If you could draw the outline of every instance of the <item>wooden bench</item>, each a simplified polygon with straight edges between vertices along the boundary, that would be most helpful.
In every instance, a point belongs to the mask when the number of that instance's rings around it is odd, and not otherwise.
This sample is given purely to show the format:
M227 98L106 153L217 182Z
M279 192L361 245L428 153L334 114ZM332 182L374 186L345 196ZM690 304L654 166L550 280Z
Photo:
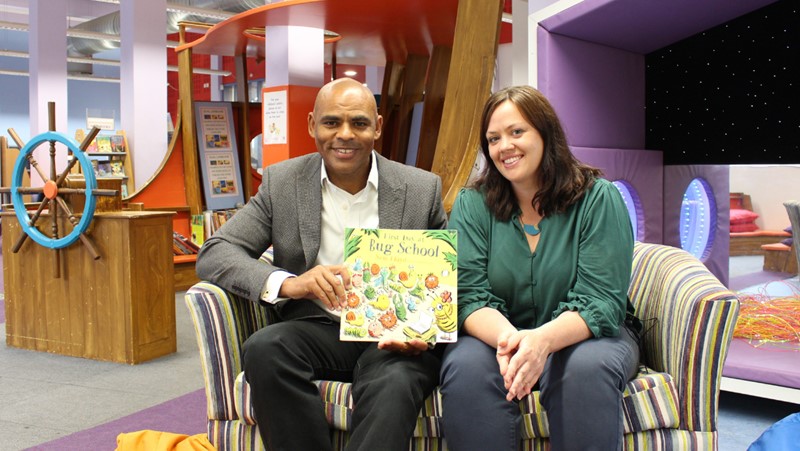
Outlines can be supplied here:
M197 257L197 254L193 254L189 255L177 255L173 257L174 267L174 291L184 291L199 281L195 271L195 265Z
M794 274L798 272L796 253L795 246L790 246L780 243L763 244L761 248L764 253L764 259L763 270L766 271L790 273Z
M791 237L791 234L782 230L760 230L751 232L730 233L730 256L755 255L763 255L766 253L762 246L780 242L784 238Z

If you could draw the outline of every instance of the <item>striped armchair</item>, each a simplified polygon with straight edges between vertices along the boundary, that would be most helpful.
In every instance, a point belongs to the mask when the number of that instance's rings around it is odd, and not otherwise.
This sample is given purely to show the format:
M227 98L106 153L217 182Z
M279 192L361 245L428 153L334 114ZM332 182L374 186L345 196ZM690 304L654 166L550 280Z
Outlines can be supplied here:
M623 398L625 422L625 450L717 449L717 411L721 372L739 309L738 300L696 259L684 251L664 245L636 243L629 295L645 325L642 358L639 375L629 383ZM274 319L269 308L240 298L206 282L200 282L187 291L185 299L194 320L204 375L207 404L209 440L220 450L263 450L252 412L248 387L242 372L242 344L248 336ZM334 381L317 381L334 443L341 450L347 439L352 405L350 384ZM411 450L447 449L439 421L442 410L439 394L437 390L427 401L420 414L410 446ZM548 450L548 423L546 413L539 402L539 392L534 392L519 403L524 426L521 450Z

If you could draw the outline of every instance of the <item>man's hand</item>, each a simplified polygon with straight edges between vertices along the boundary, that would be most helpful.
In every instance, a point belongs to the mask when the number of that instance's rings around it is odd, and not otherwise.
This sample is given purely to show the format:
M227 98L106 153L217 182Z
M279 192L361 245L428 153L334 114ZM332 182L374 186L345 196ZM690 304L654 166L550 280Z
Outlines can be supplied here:
M298 276L288 278L282 283L279 294L280 296L295 299L317 299L321 301L331 310L340 310L346 303L345 291L350 288L350 275L345 265L319 265Z
M382 338L378 344L378 348L381 349L399 353L406 355L418 355L422 352L428 350L428 343L419 339L413 339L406 342L394 339L386 338Z

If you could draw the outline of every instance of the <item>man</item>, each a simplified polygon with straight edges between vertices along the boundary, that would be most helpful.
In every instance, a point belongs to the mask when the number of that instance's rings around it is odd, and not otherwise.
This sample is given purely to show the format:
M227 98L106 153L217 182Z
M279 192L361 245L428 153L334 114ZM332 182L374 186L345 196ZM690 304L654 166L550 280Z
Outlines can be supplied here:
M430 173L387 160L373 151L374 141L380 137L382 124L372 93L353 79L338 79L322 87L307 121L310 135L315 139L318 153L295 158L267 167L259 192L204 245L197 260L197 275L246 298L274 304L282 321L266 327L252 335L244 345L245 376L250 385L255 415L265 447L271 450L321 450L332 449L323 404L313 379L352 381L354 404L349 450L406 450L420 409L438 381L440 361L420 339L409 343L383 341L377 344L339 341L339 316L351 278L342 261L345 227L413 229L440 229L446 227L446 216L441 200L441 180ZM274 266L257 260L271 244L274 254Z

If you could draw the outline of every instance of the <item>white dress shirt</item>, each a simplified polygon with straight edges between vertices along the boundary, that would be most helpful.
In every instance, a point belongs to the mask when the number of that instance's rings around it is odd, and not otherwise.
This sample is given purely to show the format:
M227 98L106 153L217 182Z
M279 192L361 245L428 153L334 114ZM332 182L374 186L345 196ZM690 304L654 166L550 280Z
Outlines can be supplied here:
M370 170L365 188L355 194L351 194L333 184L328 177L323 160L320 180L322 195L321 228L320 248L315 265L330 265L343 263L344 239L345 229L349 227L356 228L377 228L379 224L378 191L378 175L376 159L373 151ZM261 300L273 304L286 299L278 297L278 293L284 280L295 275L285 271L275 271L269 277L262 292ZM339 318L340 312L330 310L319 300L313 301L330 315Z

